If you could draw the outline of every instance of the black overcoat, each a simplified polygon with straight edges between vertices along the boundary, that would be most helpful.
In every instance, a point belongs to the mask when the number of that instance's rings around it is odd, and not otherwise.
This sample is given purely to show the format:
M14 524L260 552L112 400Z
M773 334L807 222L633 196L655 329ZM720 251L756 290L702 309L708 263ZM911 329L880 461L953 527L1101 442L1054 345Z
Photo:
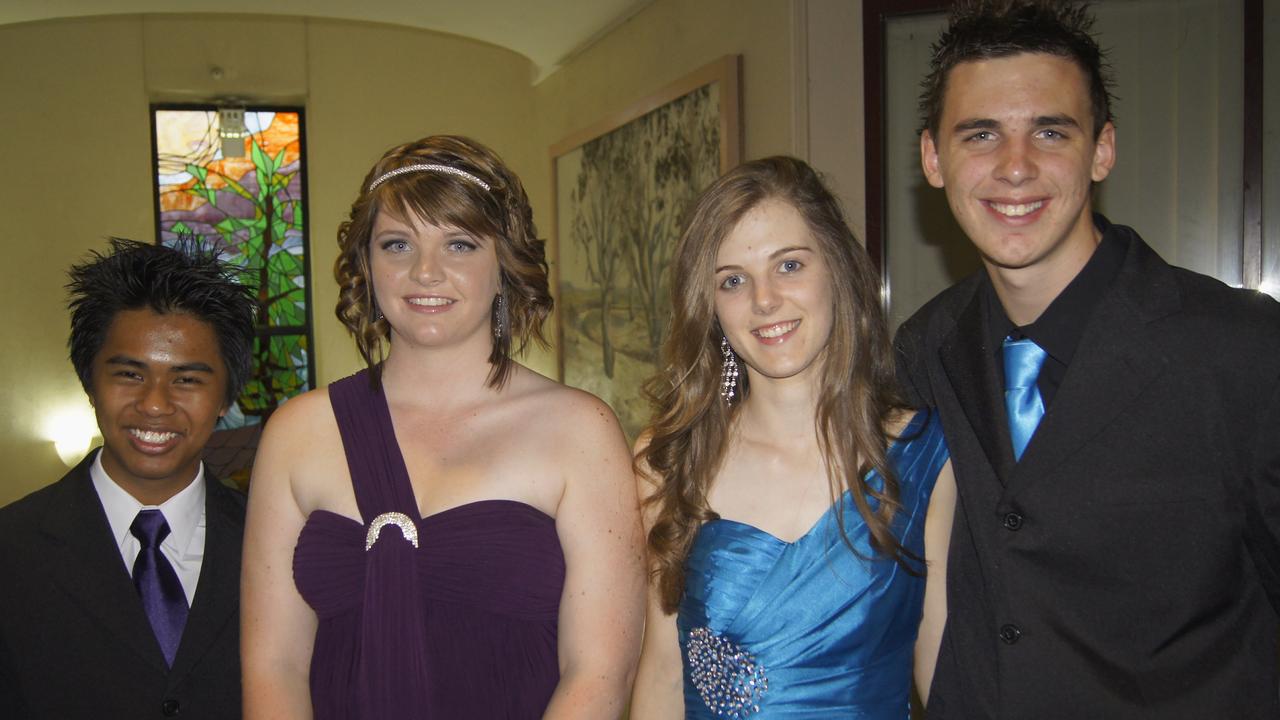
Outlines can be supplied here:
M1019 463L1013 461L998 374L980 297L988 277L980 272L939 295L901 327L895 342L904 390L914 401L940 411L959 489L948 567L948 619L930 702L929 717L957 719L1148 718L1278 718L1277 610L1280 606L1280 304L1260 293L1229 288L1216 280L1168 265L1129 228L1108 226L1127 246L1122 269L1094 309L1058 392Z
M0 717L16 720L144 720L152 718L227 720L241 716L238 597L245 496L206 476L206 543L197 589L172 670L167 668L88 472L96 450L60 480L0 510L0 682Z

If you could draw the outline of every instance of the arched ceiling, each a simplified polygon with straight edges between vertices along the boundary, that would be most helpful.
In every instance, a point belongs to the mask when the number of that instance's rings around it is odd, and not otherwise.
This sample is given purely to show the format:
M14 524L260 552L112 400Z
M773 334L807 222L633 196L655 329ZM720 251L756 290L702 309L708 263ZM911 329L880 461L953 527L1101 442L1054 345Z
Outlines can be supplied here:
M533 63L536 81L553 71L560 63L639 11L653 0L363 0L359 2L344 0L194 0L3 0L0 4L0 24L97 15L159 13L220 13L304 16L387 23L459 35L503 47L527 57Z

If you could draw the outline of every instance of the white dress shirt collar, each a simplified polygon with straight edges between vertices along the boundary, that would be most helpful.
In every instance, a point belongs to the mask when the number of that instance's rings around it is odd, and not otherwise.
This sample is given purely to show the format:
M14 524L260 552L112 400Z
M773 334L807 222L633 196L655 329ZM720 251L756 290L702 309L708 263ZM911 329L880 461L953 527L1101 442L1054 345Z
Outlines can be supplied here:
M184 555L188 554L189 546L204 513L206 493L203 462L199 467L195 478L188 486L158 506L142 504L110 478L102 464L102 450L99 450L90 470L93 483L105 510L115 539L118 545L132 537L130 528L138 512L143 509L156 508L161 510L170 528L170 534L162 544L171 544ZM195 553L202 554L202 548Z
M140 509L159 508L170 528L170 533L161 543L161 551L173 566L186 594L189 605L193 603L204 554L206 531L205 503L207 491L203 463L199 466L195 479L185 488L158 506L145 506L110 478L103 466L100 449L90 469L92 482L104 509L114 538L126 569L130 574L141 546L139 541L131 533L130 528Z

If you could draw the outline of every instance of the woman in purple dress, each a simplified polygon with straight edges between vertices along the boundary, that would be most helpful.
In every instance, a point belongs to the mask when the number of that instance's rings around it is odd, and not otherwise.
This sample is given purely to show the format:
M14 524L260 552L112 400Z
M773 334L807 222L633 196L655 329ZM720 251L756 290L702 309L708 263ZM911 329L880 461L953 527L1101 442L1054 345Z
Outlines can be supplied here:
M243 573L242 646L246 718L600 718L621 716L638 655L644 586L638 516L628 450L612 411L595 397L553 382L510 359L531 339L542 342L541 325L551 308L543 241L537 239L526 195L517 177L490 150L464 137L435 136L389 150L369 172L339 236L337 316L353 335L368 368L281 406L264 432L251 484Z

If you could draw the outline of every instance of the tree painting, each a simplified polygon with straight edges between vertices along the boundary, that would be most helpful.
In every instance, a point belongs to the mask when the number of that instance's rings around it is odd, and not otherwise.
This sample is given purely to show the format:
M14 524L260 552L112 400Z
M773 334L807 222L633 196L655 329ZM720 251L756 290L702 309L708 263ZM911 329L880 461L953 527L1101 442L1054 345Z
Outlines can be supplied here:
M190 239L218 248L223 258L236 268L241 280L257 289L257 335L251 379L224 423L227 428L262 423L287 398L307 390L311 383L306 282L306 252L299 121L298 112L246 112L246 121L253 131L244 140L246 153L238 158L222 157L214 110L156 110L157 162L160 237L162 242Z
M719 175L719 117L704 111L711 88L705 86L657 112L643 116L624 129L634 126L642 148L643 170L629 175L636 185L631 194L636 200L627 213L625 254L628 274L650 346L656 352L664 337L669 314L668 268L682 217L695 196Z
M700 192L720 174L721 123L718 84L703 85L557 157L558 213L561 230L560 262L561 344L565 382L589 390L611 404L629 435L634 437L648 420L648 406L641 394L642 383L657 372L660 348L669 323L671 256L685 211Z
M631 161L616 152L608 152L610 143L607 135L600 144L591 144L583 148L583 165L570 199L576 208L570 234L586 263L586 277L595 286L599 308L613 308L617 288L618 272L622 269L626 206L613 201L619 194L619 186L626 176L624 165ZM597 311L602 368L606 378L614 377L614 348L610 337L609 312Z

